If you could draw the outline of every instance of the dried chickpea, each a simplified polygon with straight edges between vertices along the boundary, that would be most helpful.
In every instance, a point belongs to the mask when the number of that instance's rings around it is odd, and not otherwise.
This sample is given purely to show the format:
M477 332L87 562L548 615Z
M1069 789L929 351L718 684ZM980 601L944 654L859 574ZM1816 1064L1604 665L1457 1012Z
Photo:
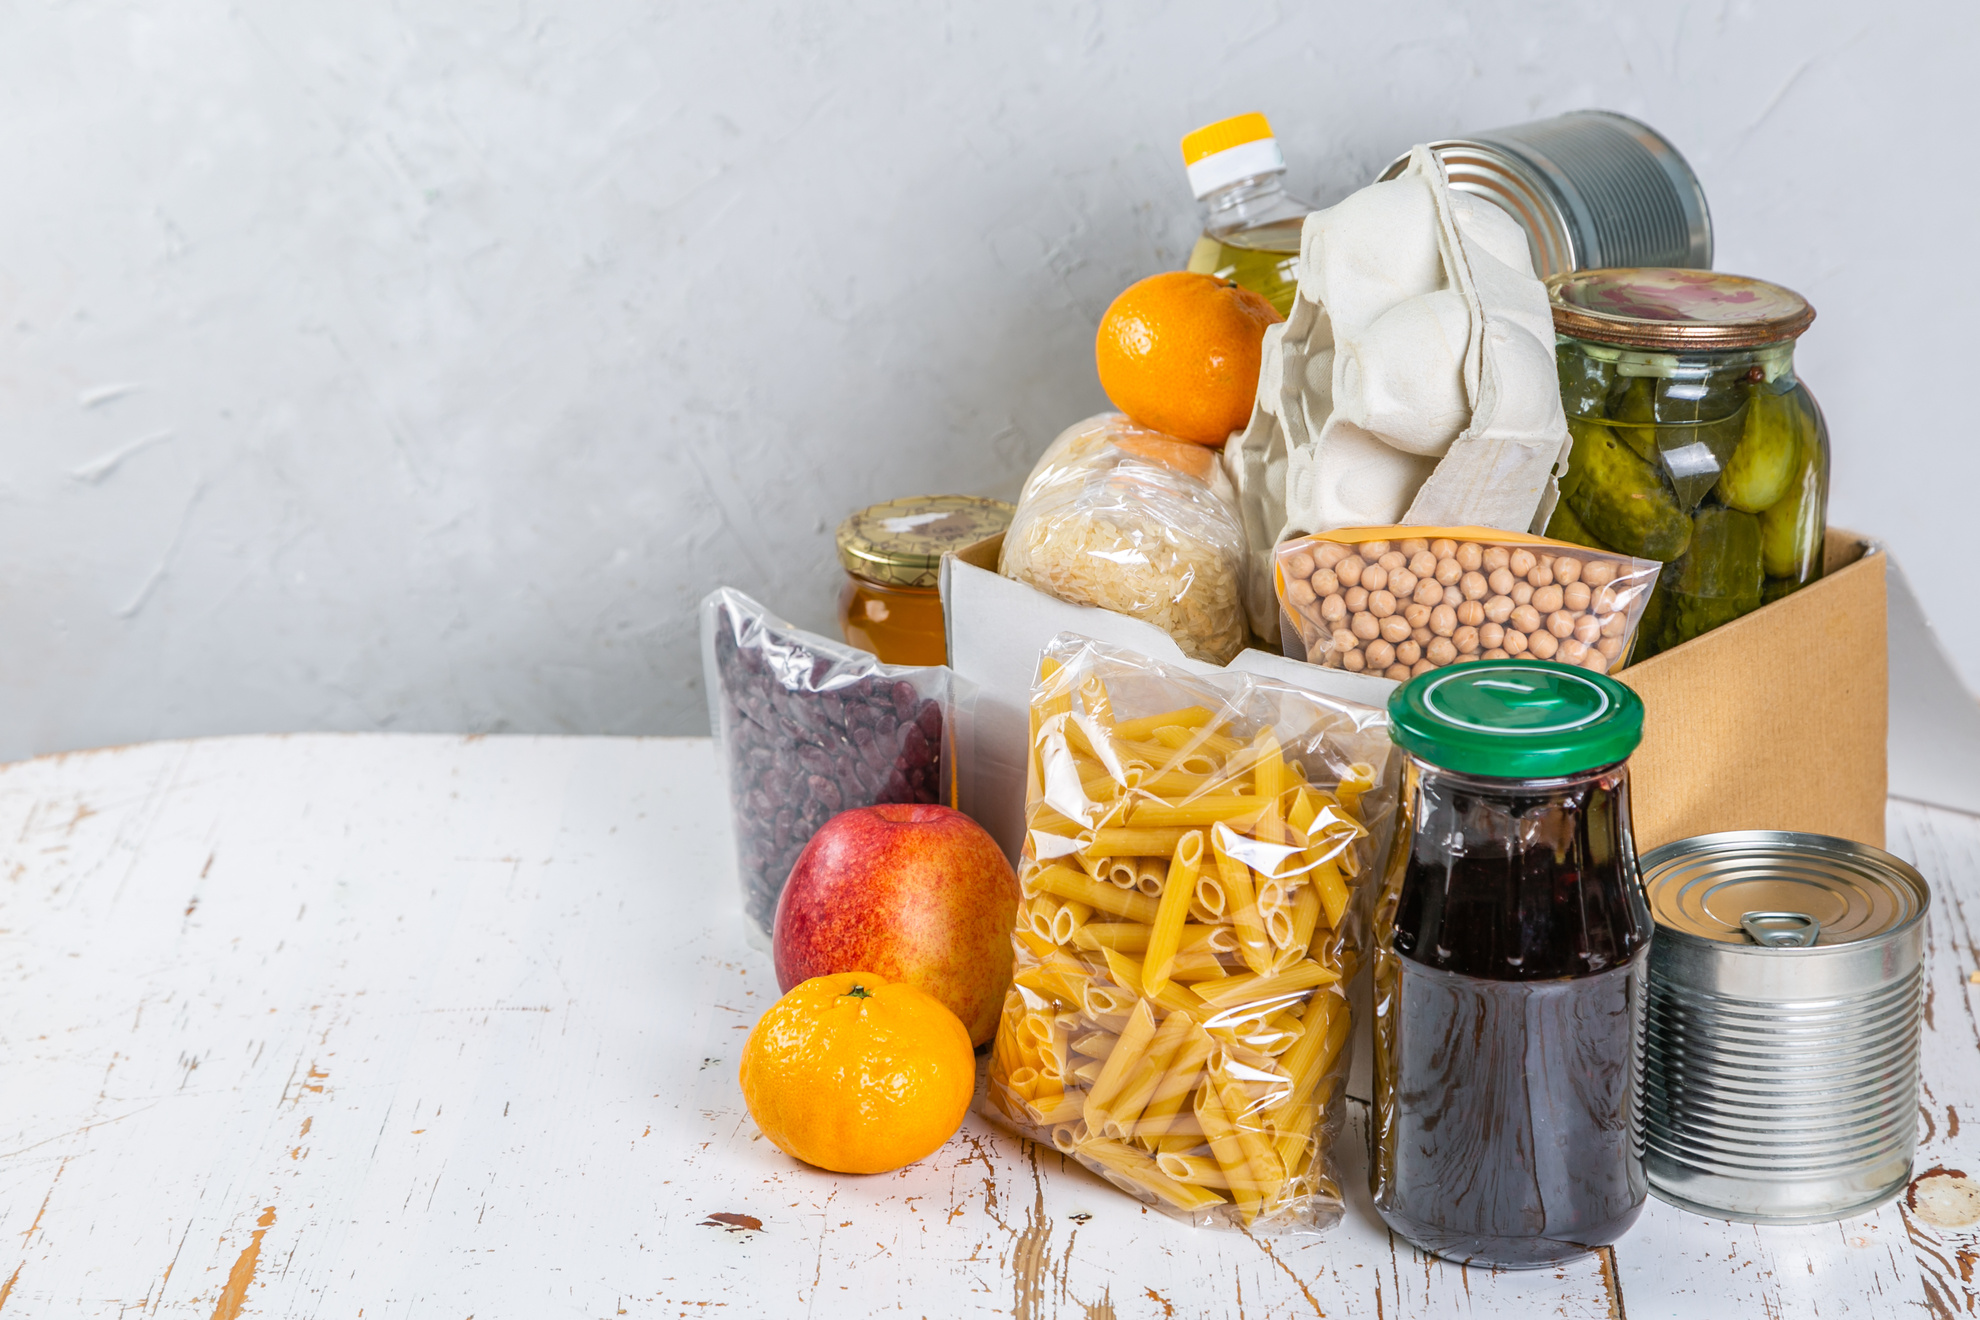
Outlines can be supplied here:
M1364 559L1370 562L1376 562L1383 555L1389 552L1391 548L1391 543L1385 540L1373 540L1361 543L1360 551Z
M1600 632L1603 637L1620 639L1627 627L1627 616L1620 613L1597 616L1600 621Z
M1488 573L1494 569L1508 566L1510 558L1510 551L1500 546L1486 547L1482 553L1481 567Z
M1546 629L1558 639L1565 639L1571 636L1574 630L1574 617L1564 610L1555 610L1546 616Z
M1339 582L1348 587L1353 587L1359 584L1362 572L1367 565L1359 556L1350 554L1332 566Z
M1412 640L1401 640L1396 643L1395 651L1396 663L1414 666L1422 657L1422 648Z
M1330 649L1322 653L1319 663L1325 668L1341 668L1342 652Z
M1295 578L1286 583L1286 598L1293 605L1304 608L1314 605L1317 598L1313 589L1307 581Z
M1412 598L1416 603L1426 606L1433 606L1443 599L1444 587L1432 578L1424 578L1419 581Z
M1457 544L1454 540L1447 538L1439 538L1428 542L1428 552L1440 560L1454 556L1457 550Z
M1434 575L1438 561L1437 557L1431 554L1427 548L1413 553L1407 566L1411 572L1420 578Z
M1478 628L1466 625L1461 626L1452 637L1452 641L1460 656L1475 653L1480 649L1479 644Z
M1328 623L1336 623L1348 614L1345 600L1339 595L1329 595L1319 602L1319 613L1322 620Z
M1369 667L1375 669L1385 669L1394 662L1394 645L1378 638L1368 642L1364 649Z
M1571 581L1563 587L1563 603L1566 608L1579 611L1588 609L1592 598L1592 591L1586 584L1578 581Z
M1410 673L1412 677L1427 672L1436 666L1427 659L1419 659L1415 664L1411 666Z
M1501 648L1505 633L1505 629L1502 624L1494 622L1487 622L1479 626L1479 636L1481 645L1488 649Z
M1454 644L1446 637L1440 636L1433 639L1425 648L1425 657L1431 664L1439 666L1448 665L1454 660L1457 653Z
M1464 599L1469 600L1481 599L1488 594L1488 582L1483 574L1476 572L1467 572L1459 583L1459 589Z
M1618 566L1605 561L1592 560L1584 564L1579 577L1592 588L1600 588L1614 581L1618 573Z
M1492 594L1497 595L1504 595L1510 592L1515 581L1514 575L1507 568L1500 568L1492 571L1487 580Z
M1487 620L1496 623L1505 623L1513 612L1516 605L1509 596L1495 595L1484 601L1484 613Z
M1418 554L1427 552L1428 541L1421 538L1411 538L1400 541L1396 548L1406 556L1412 557Z
M1478 601L1467 601L1457 607L1457 616L1460 626L1477 626L1485 621L1483 604Z
M1306 579L1312 577L1317 567L1312 555L1303 549L1288 556L1283 565L1284 570L1289 578Z
M1425 626L1416 628L1411 634L1411 640L1415 641L1419 646L1427 646L1435 635L1429 627Z
M1351 672L1361 672L1366 669L1367 663L1364 655L1358 648L1342 652L1342 667Z
M1595 645L1596 650L1612 663L1620 656L1622 649L1622 639L1618 637L1603 636Z
M1351 554L1349 547L1335 543L1321 543L1313 553L1317 567L1332 569Z
M1601 621L1599 616L1583 613L1574 616L1573 633L1575 640L1585 645L1594 645L1601 637Z
M1519 633L1532 634L1541 627L1542 618L1536 609L1529 604L1517 606L1512 612L1508 620L1512 628Z
M1420 577L1404 566L1390 571L1387 589L1399 598L1406 598L1414 594Z
M1435 636L1448 637L1454 633L1458 625L1456 610L1448 605L1440 605L1431 611L1429 625Z
M1543 614L1551 614L1563 608L1564 589L1559 586L1550 584L1537 586L1532 595L1531 602L1534 607Z
M1406 681L1411 675L1411 669L1407 666L1397 663L1390 666L1385 672L1383 676L1399 682Z
M1569 638L1561 642L1556 657L1562 663L1579 665L1591 649L1584 644Z
M1453 556L1459 563L1462 569L1467 572L1479 570L1483 564L1484 550L1478 543L1466 542L1458 546Z
M1364 567L1360 576L1359 585L1371 592L1387 589L1390 574L1380 563Z
M1444 588L1443 602L1456 606L1466 600L1459 585L1449 585Z
M1356 649L1360 644L1361 639L1351 629L1337 629L1333 635L1334 649L1344 652Z
M1531 584L1523 581L1514 582L1510 595L1516 605L1523 605L1530 602L1535 590Z
M1403 643L1411 634L1412 630L1406 619L1399 615L1381 617L1379 630L1381 638L1393 644Z
M1580 560L1568 555L1556 556L1552 566L1555 580L1563 585L1575 583L1580 580L1583 564Z
M1460 664L1480 661L1481 657L1480 653L1470 653L1468 654L1460 653L1454 663Z
M1526 578L1538 562L1538 558L1533 551L1522 546L1514 549L1509 553L1508 566L1514 577Z
M1337 575L1331 569L1317 569L1310 579L1310 584L1316 595L1322 597L1334 594L1342 588Z
M1402 613L1413 629L1425 627L1433 615L1433 605L1417 601L1405 606Z
M1379 637L1379 621L1371 612L1361 611L1354 615L1350 625L1350 630L1354 636L1364 641L1371 641Z
M1554 584L1555 578L1550 561L1545 558L1538 558L1533 566L1525 576L1528 581L1537 588L1544 588Z
M1465 571L1454 557L1445 557L1437 561L1433 576L1439 584L1447 586L1457 583Z
M1602 586L1595 591L1590 607L1598 613L1607 614L1620 611L1623 606L1621 593L1612 586Z
M1606 673L1611 662L1598 649L1590 648L1579 663L1595 672Z
M1375 590L1370 592L1368 602L1368 611L1378 619L1383 619L1395 614L1399 606L1395 596L1386 590Z
M1393 571L1406 565L1408 556L1399 551L1392 549L1380 555L1377 562L1386 570Z
M1508 652L1501 648L1489 648L1481 653L1481 658L1487 660L1510 659Z
M1538 659L1544 660L1553 658L1559 648L1559 641L1548 631L1535 631L1528 639L1529 650Z
M1368 589L1357 586L1352 586L1342 594L1349 612L1359 612L1365 610L1369 594Z
M1515 630L1508 629L1504 637L1503 646L1510 656L1517 656L1523 654L1528 650L1529 644L1527 635Z

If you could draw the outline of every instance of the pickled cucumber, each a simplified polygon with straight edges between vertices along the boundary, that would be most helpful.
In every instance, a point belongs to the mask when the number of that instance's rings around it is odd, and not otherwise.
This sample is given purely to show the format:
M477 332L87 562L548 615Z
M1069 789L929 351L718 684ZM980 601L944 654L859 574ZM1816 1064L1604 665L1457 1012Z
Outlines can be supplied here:
M1660 380L1653 403L1658 426L1654 436L1658 456L1682 509L1690 513L1713 488L1741 441L1748 392L1744 380L1722 376L1706 379Z
M1607 410L1609 418L1617 424L1611 428L1638 456L1648 462L1656 462L1658 457L1655 428L1655 382L1651 377L1619 378L1611 393Z
M1594 535L1585 527L1574 513L1563 496L1552 513L1544 533L1549 538L1587 546L1596 549L1606 549Z
M1607 398L1616 381L1614 364L1595 359L1569 345L1562 345L1556 350L1564 411L1571 417L1599 418L1604 414Z
M1820 413L1807 391L1798 389L1783 397L1795 405L1800 440L1798 462L1785 494L1760 514L1763 564L1768 577L1793 579L1800 584L1811 581L1821 573L1826 501L1826 463L1822 451Z
M1763 586L1761 520L1753 514L1708 503L1692 515L1693 532L1686 554L1660 576L1660 586L1668 583L1670 600L1662 639L1666 647L1687 641L1761 606Z
M1658 471L1618 438L1613 428L1571 419L1568 426L1574 438L1568 477L1562 484L1562 503L1603 548L1669 563L1683 555L1692 534L1692 520L1686 517Z
M1748 406L1739 443L1715 488L1718 499L1729 507L1758 514L1782 499L1798 470L1803 441L1803 414L1791 394L1775 394L1756 388Z

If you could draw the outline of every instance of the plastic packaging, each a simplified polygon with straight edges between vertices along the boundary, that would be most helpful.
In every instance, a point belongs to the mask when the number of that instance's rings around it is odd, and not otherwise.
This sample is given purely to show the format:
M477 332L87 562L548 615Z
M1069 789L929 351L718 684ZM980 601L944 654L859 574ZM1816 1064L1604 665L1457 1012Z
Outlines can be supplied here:
M1333 1148L1342 1126L1351 1015L1346 990L1361 961L1372 876L1394 816L1395 781L1385 713L1237 671L1204 677L1065 633L1047 647L1031 706L1033 736L1013 980L993 1048L988 1096L997 1115L1028 1137L1050 1144L1145 1203L1187 1222L1271 1233L1316 1233L1338 1221L1343 1209Z
M1309 662L1401 680L1455 662L1526 657L1572 664L1607 673L1629 662L1635 632L1658 578L1659 563L1530 535L1476 527L1390 527L1345 529L1287 541L1276 548L1276 585L1285 624L1295 632ZM1287 653L1299 654L1288 637Z
M1240 589L1245 542L1229 482L1220 468L1215 451L1136 426L1123 415L1111 412L1074 425L1054 440L1028 479L1004 544L999 572L1067 602L1101 607L1147 621L1169 633L1188 656L1221 666L1242 650L1248 638Z
M701 631L711 727L730 796L747 931L753 941L767 947L780 895L797 855L818 829L840 811L882 803L955 803L952 722L956 684L947 667L890 666L853 647L792 627L735 589L719 588L702 601Z

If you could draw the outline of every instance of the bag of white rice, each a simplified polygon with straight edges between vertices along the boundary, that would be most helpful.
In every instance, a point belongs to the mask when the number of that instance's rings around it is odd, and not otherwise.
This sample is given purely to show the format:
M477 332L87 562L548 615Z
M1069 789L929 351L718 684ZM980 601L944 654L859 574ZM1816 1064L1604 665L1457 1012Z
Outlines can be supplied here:
M1119 413L1107 413L1071 426L1053 442L1028 478L1003 545L999 572L1067 602L1104 608L1147 621L1169 633L1187 656L1222 666L1245 647L1247 636L1240 587L1246 543L1233 492L1214 450L1139 427Z

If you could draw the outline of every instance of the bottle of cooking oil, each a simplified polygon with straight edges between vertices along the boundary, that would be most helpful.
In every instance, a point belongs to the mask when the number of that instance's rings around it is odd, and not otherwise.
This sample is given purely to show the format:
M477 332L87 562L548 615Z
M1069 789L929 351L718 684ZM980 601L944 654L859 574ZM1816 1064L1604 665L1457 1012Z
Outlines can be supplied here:
M1181 147L1188 178L1203 213L1203 229L1185 269L1226 278L1265 297L1283 316L1289 314L1295 295L1302 223L1313 207L1288 195L1282 183L1286 165L1264 114L1247 113L1213 123L1183 136Z

